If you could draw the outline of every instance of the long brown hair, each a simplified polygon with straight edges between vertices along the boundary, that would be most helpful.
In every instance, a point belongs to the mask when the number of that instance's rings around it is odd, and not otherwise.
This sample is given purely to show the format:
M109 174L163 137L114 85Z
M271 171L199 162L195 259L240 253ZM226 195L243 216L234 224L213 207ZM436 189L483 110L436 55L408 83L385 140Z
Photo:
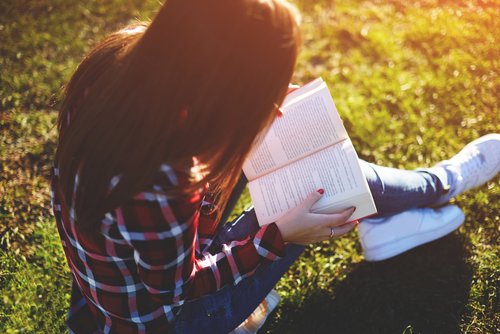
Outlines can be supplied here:
M60 137L56 155L56 164L59 169L59 182L67 204L72 202L78 229L91 231L96 229L103 214L118 206L144 187L163 163L189 167L193 157L197 157L205 167L202 178L181 189L170 188L169 196L181 196L208 182L218 199L219 212L223 211L231 189L237 181L244 160L257 136L270 124L276 113L273 106L282 102L292 74L299 46L298 13L284 0L167 0L151 23L132 26L108 36L89 53L80 65L67 86L58 121ZM120 176L118 184L109 192L109 186L113 176ZM79 181L77 186L73 183L77 172Z

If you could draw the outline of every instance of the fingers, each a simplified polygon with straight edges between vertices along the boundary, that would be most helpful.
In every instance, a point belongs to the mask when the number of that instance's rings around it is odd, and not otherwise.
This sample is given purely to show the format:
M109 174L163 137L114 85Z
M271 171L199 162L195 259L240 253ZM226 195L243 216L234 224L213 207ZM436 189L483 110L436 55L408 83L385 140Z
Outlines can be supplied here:
M303 202L302 204L303 208L309 211L314 204L319 200L321 199L324 192L325 191L321 188L316 191L309 194Z
M338 221L345 223L352 215L356 209L355 207L350 207L341 212L337 214L338 216ZM339 224L335 224L335 226L338 226ZM341 226L342 224L342 223L340 224Z
M355 207L350 207L338 213L328 214L312 214L315 220L314 224L318 224L323 226L330 227L340 226L345 224L355 211Z
M358 223L356 221L354 222L349 223L339 226L330 228L330 233L329 237L339 237L344 235L351 231ZM333 236L331 233L331 229L333 229Z
M357 221L352 221L354 222L347 223L340 226L332 227L326 227L326 232L323 236L322 240L324 241L329 239L342 237L351 231L359 224Z
M294 243L302 245L307 245L315 243L320 241L324 241L329 240L335 238L339 238L344 236L354 229L359 223L356 221L355 221L339 226L335 227L326 227L326 233L322 233L321 236L311 238L307 238L299 241L295 241ZM333 228L333 234L332 236L331 229ZM325 229L325 227L322 228Z
M328 239L331 235L331 228L334 228L334 236L340 236L350 231L356 224L354 223L346 224L347 220L351 217L355 209L354 207L349 208L337 213L326 214L312 213L310 208L321 199L324 192L323 188L309 194L301 204L276 221L276 223L282 235L284 241L299 244L307 244Z

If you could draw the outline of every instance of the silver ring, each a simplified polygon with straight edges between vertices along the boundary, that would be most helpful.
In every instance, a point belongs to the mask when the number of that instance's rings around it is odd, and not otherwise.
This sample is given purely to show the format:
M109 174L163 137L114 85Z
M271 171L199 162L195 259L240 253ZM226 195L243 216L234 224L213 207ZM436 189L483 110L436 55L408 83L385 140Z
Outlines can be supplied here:
M334 228L332 226L330 229L330 236L328 237L332 238L335 234Z

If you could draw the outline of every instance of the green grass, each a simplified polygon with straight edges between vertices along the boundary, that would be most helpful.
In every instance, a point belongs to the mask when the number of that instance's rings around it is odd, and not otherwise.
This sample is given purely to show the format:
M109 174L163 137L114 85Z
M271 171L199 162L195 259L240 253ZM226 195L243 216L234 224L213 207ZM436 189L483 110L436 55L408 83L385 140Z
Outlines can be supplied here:
M371 161L389 166L409 168L428 166L455 153L464 144L480 135L499 130L500 53L499 24L500 5L495 1L430 1L408 2L403 0L327 1L297 0L304 15L303 25L304 43L294 79L299 84L321 75L328 82L337 105L360 156ZM69 275L50 210L48 175L56 138L54 126L61 89L87 49L107 33L133 20L151 17L158 6L157 0L78 1L74 0L5 0L0 3L0 252L0 333L64 333L64 319L69 300ZM500 193L497 178L480 189L461 196L454 201L466 212L466 221L458 231L444 238L382 263L365 263L355 233L344 238L311 246L277 286L283 301L261 332L278 333L493 333L500 328L499 285ZM236 212L249 203L246 193Z

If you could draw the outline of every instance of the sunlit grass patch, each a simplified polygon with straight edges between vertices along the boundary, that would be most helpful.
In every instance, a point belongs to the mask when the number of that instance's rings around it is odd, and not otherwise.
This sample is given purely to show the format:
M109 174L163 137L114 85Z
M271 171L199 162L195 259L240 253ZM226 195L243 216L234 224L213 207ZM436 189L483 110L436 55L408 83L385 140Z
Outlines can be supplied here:
M0 332L7 333L25 332L30 333L65 333L65 318L69 303L70 276L57 233L53 221L41 221L35 224L34 232L30 239L34 249L29 259L22 256L13 256L12 252L0 251L0 297Z

